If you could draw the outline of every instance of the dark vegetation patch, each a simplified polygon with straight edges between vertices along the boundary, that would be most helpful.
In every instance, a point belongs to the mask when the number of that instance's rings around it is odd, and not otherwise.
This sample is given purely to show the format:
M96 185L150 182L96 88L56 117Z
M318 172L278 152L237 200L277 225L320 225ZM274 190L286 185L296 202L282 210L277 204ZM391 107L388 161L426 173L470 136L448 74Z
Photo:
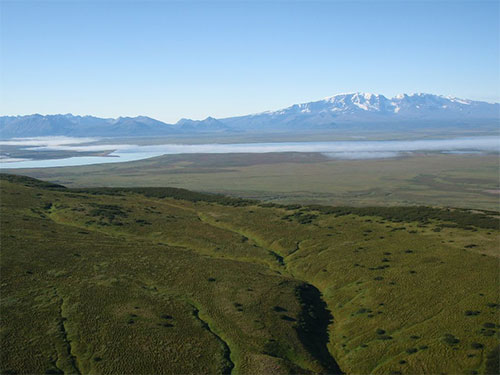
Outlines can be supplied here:
M460 340L453 335L448 333L444 335L443 340L445 343L452 346L457 344L460 343Z
M469 244L464 246L466 248L474 248L478 246L475 244Z
M393 338L392 336L388 335L381 335L377 338L380 340L392 340Z
M25 176L9 174L0 173L0 180L8 181L8 182L20 184L29 187L34 187L43 189L60 190L66 190L67 188L61 185L43 181L29 177Z
M455 227L469 230L473 227L489 229L500 229L500 219L496 216L499 212L490 211L472 212L469 210L456 208L452 209L448 208L436 208L423 206L397 207L331 207L315 205L308 207L312 210L325 214L332 214L336 216L342 216L352 214L359 216L376 216L394 222L420 222L421 225L427 224L432 220L451 223L446 225L448 227Z
M486 364L485 373L488 374L499 374L500 372L500 345L498 345L492 350L487 354L486 360Z
M286 220L290 222L295 221L301 224L308 224L312 223L312 221L318 217L318 215L305 213L301 211L299 211L292 214L286 215L281 218L282 220Z
M474 349L481 349L483 348L483 344L475 342L471 343L471 348Z
M98 217L101 219L107 219L112 223L117 217L124 218L128 217L127 212L123 211L122 207L116 205L102 204L96 204L94 203L90 205L95 208L89 211L89 215L93 217Z
M129 193L139 194L151 198L158 198L160 199L169 198L194 202L204 202L215 203L227 206L246 206L258 203L257 201L226 196L219 194L206 193L196 192L180 188L165 187L121 188L106 188L101 188L70 189L71 191L79 193L85 193L95 195L123 195Z
M54 368L50 368L52 369L47 369L45 372L45 374L64 374L64 372L62 370Z
M152 225L152 223L146 220L142 219L136 219L135 222L141 225Z
M480 311L467 310L466 312L465 310L465 315L468 316L476 316L480 314Z
M263 354L269 355L269 356L277 358L286 358L287 353L287 349L283 347L283 345L279 342L274 339L269 339L264 345Z
M287 312L287 309L284 308L280 306L274 306L273 309L273 311L278 312Z
M490 337L494 336L496 332L494 331L496 330L489 329L483 330L485 329L481 330L482 335L486 337Z

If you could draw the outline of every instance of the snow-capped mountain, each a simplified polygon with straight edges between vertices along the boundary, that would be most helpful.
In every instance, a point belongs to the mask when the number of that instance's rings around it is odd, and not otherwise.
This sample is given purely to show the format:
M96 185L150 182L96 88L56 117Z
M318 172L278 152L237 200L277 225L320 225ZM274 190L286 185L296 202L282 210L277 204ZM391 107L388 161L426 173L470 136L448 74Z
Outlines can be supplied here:
M344 124L369 124L407 122L440 122L463 124L478 121L500 121L500 105L451 97L447 97L429 94L402 94L389 99L382 95L369 93L350 93L348 94L340 94L317 101L295 105L276 111L268 111L257 114L221 120L225 123L241 126L253 126L257 127L268 126L277 126L281 124L292 127L299 126L332 126Z
M400 94L391 99L379 94L365 93L352 93L348 94L339 94L319 101L299 104L277 111L272 111L264 112L261 114L281 115L295 113L302 113L306 114L323 112L336 114L337 116L344 115L353 115L363 113L378 113L388 115L416 115L420 116L427 115L435 115L439 112L440 113L451 115L490 115L495 114L495 109L498 110L498 105L481 102L429 94Z
M135 117L122 117L115 119L105 119L89 116L57 115L0 116L0 138L64 135L69 136L136 137L145 136L166 136L174 134L227 133L235 132L242 133L297 132L334 131L339 129L374 130L413 130L417 128L456 127L474 129L487 127L497 131L500 124L500 104L477 101L427 94L401 94L389 99L383 95L367 93L340 94L317 101L293 105L283 109L242 116L219 119L209 117L204 120L183 119L172 125L143 116Z

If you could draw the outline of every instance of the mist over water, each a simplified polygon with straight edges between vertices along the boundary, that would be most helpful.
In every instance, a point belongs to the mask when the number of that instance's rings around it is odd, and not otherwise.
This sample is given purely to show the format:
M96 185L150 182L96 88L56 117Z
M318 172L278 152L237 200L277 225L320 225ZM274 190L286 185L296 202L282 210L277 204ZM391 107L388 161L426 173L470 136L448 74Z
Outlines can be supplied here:
M323 155L333 159L350 160L375 159L381 159L392 158L404 155L404 153L400 152L385 152L371 151L365 152L359 151L357 152L336 152L322 153Z
M15 168L29 168L71 166L132 161L173 154L220 153L260 153L283 152L314 152L321 153L329 158L349 160L364 159L391 158L414 152L434 152L464 154L493 153L500 153L500 137L474 137L449 139L393 141L348 141L312 142L249 143L231 144L198 144L194 145L178 144L147 145L119 144L92 144L96 139L69 138L65 137L42 138L17 139L5 141L0 141L0 152L2 146L27 146L23 148L31 150L87 152L112 151L108 156L77 156L63 159L41 160L17 160L4 153L0 158L0 168L8 169Z

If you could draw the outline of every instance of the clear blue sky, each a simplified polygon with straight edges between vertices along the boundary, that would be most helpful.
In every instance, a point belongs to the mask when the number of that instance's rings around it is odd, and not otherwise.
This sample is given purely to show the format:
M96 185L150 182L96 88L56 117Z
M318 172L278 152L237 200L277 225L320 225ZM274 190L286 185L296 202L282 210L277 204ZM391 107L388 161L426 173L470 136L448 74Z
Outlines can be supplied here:
M0 1L1 20L0 115L61 113L88 114L105 117L145 115L172 123L183 117L199 119L209 116L224 117L281 108L295 103L315 100L342 92L365 91L392 96L401 92L425 92L499 102L499 3L476 1L349 1L202 2L182 1Z

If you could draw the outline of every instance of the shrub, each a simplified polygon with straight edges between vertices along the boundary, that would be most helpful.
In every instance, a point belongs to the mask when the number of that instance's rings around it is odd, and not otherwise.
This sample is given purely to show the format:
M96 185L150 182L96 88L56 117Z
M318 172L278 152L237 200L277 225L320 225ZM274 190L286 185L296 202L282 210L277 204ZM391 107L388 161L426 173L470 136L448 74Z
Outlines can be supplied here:
M284 308L280 306L277 305L273 307L273 310L276 312L287 312L287 309Z
M451 345L455 345L459 343L461 341L453 335L451 334L445 334L445 337L444 335L443 340L446 344Z
M483 333L484 336L489 337L493 336L495 333L495 331L490 329L486 330Z
M465 311L465 315L468 316L476 316L480 314L480 311L476 311L469 310Z
M381 340L391 340L393 339L392 336L386 335L380 335L378 339Z

